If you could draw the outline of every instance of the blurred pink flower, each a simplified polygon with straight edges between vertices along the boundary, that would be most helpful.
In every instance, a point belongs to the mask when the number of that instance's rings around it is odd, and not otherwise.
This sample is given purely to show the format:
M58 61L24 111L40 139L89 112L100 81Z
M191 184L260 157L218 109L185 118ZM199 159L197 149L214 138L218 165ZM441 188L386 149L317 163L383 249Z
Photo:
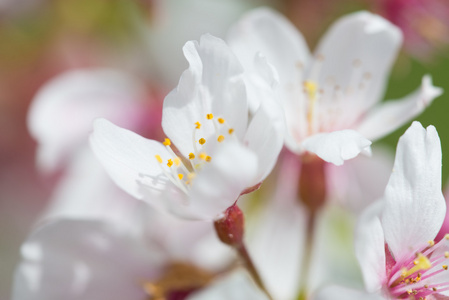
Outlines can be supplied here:
M445 0L383 0L375 5L380 6L380 12L383 15L402 30L404 35L404 46L407 52L421 59L430 59L436 52L449 43L449 3Z

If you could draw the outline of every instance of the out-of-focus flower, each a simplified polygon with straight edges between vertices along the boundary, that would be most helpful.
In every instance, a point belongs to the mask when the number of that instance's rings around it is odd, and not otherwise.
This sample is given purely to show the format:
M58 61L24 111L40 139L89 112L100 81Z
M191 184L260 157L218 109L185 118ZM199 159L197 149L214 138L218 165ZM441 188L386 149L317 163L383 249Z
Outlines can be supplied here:
M449 3L444 0L434 0L430 1L422 0L383 0L375 4L380 8L380 13L396 25L401 28L404 34L404 45L407 52L421 59L428 59L441 48L449 43Z
M278 95L285 109L287 128L286 144L293 152L300 153L307 151L314 153L324 160L340 166L345 160L353 158L361 152L370 152L370 140L377 139L394 130L418 114L438 96L442 93L441 89L433 86L429 76L425 76L419 89L401 100L379 103L383 94L391 66L401 44L402 36L399 29L381 17L367 12L359 12L343 17L332 26L320 43L312 57L302 36L284 17L269 9L264 8L254 10L242 18L230 32L228 42L248 70L256 57L263 54L279 73Z
M434 239L440 228L445 216L446 206L441 190L441 146L435 127L429 126L426 131L419 122L414 122L401 138L398 144L394 168L382 200L373 204L362 215L357 226L356 239L356 254L362 270L367 291L385 299L438 299L448 295L449 285L447 270L447 265L449 261L449 243L447 237L435 244ZM343 297L347 299L356 299L359 295L355 292L347 292ZM317 299L326 299L321 296Z
M37 156L37 164L40 170L48 173L57 169L80 149L86 145L88 135L91 130L93 119L100 117L106 117L126 128L136 130L142 127L145 112L144 103L147 97L143 83L132 76L120 71L109 69L81 69L69 71L60 75L49 82L40 89L31 105L28 116L28 125L30 133L38 143Z
M173 213L182 217L198 219L213 219L234 203L242 192L258 184L269 174L275 163L283 142L283 124L282 112L275 102L265 101L248 124L248 111L244 84L242 78L243 70L238 60L223 41L210 35L204 35L199 42L188 42L184 48L184 53L191 66L182 74L178 87L167 96L164 102L162 126L168 137L163 143L145 139L131 132L120 128L105 120L96 120L91 138L91 145L98 158L114 181L123 189L138 199L142 199L158 207L163 207ZM176 148L171 145L172 141Z
M148 299L178 299L170 297L179 293L185 295L210 283L231 260L229 249L217 240L211 224L183 221L167 215L161 215L147 207L145 203L139 202L127 213L123 213L120 219L90 218L60 218L46 223L35 230L22 247L22 261L16 272L15 281L12 300L46 299L51 300L64 299Z
M219 280L203 290L193 295L188 297L187 300L226 300L230 299L235 300L268 300L267 296L259 291L253 283L251 282L249 277L241 270L238 270Z

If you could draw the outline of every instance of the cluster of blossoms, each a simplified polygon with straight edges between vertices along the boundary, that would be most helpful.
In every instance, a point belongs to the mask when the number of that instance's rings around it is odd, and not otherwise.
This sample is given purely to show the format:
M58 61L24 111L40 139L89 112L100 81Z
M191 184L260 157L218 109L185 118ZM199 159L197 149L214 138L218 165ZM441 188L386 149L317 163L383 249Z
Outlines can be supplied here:
M325 261L317 249L322 231L319 226L335 196L331 188L333 168L340 167L340 176L349 178L350 168L344 162L362 154L371 155L371 143L411 120L443 92L425 75L418 90L402 99L381 102L390 70L402 41L401 31L382 17L366 12L353 13L336 22L311 54L302 36L284 17L269 9L261 8L248 13L229 32L227 42L206 33L197 41L188 41L182 50L190 66L181 76L177 87L164 98L162 114L163 142L139 136L135 131L148 134L147 114L142 99L148 97L141 83L125 74L113 70L79 71L59 78L43 88L36 98L30 114L30 129L40 145L38 156L39 166L45 171L65 170L50 207L22 248L22 261L17 269L12 300L106 299L199 300L214 299L416 299L446 299L449 295L449 236L435 240L446 216L446 205L441 190L441 146L435 128L413 123L399 141L392 175L383 174L387 186L379 186L378 199L355 199L363 209L352 209L354 205L340 205L352 215L359 214L355 237L355 255L364 279L365 288L356 289L358 283L342 286L314 273ZM76 126L64 125L76 107L80 116ZM374 175L369 168L360 171L370 182ZM272 196L266 201L258 199L264 190ZM86 140L93 121L93 131Z

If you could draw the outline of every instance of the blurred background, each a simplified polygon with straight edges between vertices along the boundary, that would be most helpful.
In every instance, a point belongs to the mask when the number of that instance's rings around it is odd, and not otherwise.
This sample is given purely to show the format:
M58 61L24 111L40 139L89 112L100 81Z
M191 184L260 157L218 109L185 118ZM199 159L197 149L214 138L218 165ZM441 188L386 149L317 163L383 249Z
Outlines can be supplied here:
M394 99L404 96L418 87L424 74L431 74L435 85L449 91L449 3L445 0L281 0L276 1L240 0L0 0L0 300L5 300L9 298L13 270L19 258L19 248L39 214L44 208L58 177L58 173L43 174L37 170L35 161L36 141L31 137L27 124L28 109L36 93L44 83L55 76L68 70L83 68L112 68L129 73L144 83L146 107L154 113L148 115L147 122L159 125L161 103L166 93L175 87L181 73L187 66L182 53L182 47L186 41L199 38L202 33L209 33L224 38L229 27L244 13L252 8L264 5L272 7L285 14L301 30L312 50L328 26L341 15L363 9L381 14L400 27L405 35L404 45L390 78L386 99ZM449 95L443 94L418 119L425 125L435 125L441 137L443 150L443 182L447 181L449 167L449 137ZM379 142L394 150L398 138L409 124ZM67 121L77 123L76 118Z

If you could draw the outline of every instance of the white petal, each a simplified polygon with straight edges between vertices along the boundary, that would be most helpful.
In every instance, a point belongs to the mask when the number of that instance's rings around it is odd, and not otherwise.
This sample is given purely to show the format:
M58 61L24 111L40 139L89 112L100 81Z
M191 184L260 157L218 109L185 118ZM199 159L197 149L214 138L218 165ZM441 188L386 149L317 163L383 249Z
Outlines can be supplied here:
M285 124L282 107L271 99L261 103L261 105L251 121L244 139L246 146L257 154L259 163L258 166L258 175L255 184L265 179L271 171L276 163L279 154L283 146L284 140Z
M357 130L369 139L374 140L384 136L398 128L421 113L427 106L431 104L434 99L442 94L443 90L440 88L433 86L431 78L429 75L423 77L421 87L411 94L401 99L378 104L372 111L370 111L357 127Z
M354 300L358 300L362 299L367 300L384 300L388 299L378 294L370 294L364 291L340 286L333 285L326 287L317 293L313 298L313 300L333 300L337 299Z
M296 91L302 91L302 86L303 70L308 63L310 54L305 40L295 27L282 15L268 8L258 8L243 16L241 20L231 29L228 35L228 42L247 70L252 68L254 58L259 51L279 73L281 99L287 103L298 101L298 93L293 92L292 88Z
M376 102L381 100L389 72L402 42L402 35L399 29L388 21L377 15L366 12L357 12L343 17L334 24L320 42L315 53L324 57L324 61L315 60L310 70L311 79L317 81L322 88L328 84L330 78L334 79L334 84L339 86L343 89L357 89L364 73L370 73L370 79L365 85L365 98L357 100L363 108L368 108ZM362 64L358 67L353 67L356 61ZM319 70L319 75L313 74Z
M23 259L16 272L12 300L58 300L62 299L75 300L89 299L104 300L145 299L145 294L141 285L147 280L153 280L159 272L163 262L156 256L146 250L146 245L119 227L108 223L89 221L66 221L50 223L34 232L22 247L22 255Z
M305 240L306 217L305 210L295 202L297 201L286 203L285 199L277 199L266 206L256 222L251 224L254 228L254 233L248 232L247 237L247 241L248 250L265 285L275 299L294 299L297 292L298 282L300 282L301 258L306 241Z
M255 285L251 280L248 274L242 270L238 270L216 281L210 286L199 292L188 297L187 300L261 300L269 300Z
M298 31L284 16L273 10L268 8L259 8L251 11L247 14L243 16L229 32L228 37L229 44L246 68L251 66L256 53L261 52L278 71L282 84L295 83L295 79L299 79L303 76L298 68L298 63L307 64L310 54L306 43L303 37Z
M383 202L379 201L369 206L361 215L356 227L355 246L356 255L360 265L363 275L365 286L368 292L375 292L380 290L386 278L385 240L380 218L383 207Z
M187 156L193 149L192 135L195 129L194 123L198 121L204 125L197 132L197 139L202 138L208 139L210 135L215 135L215 129L211 120L206 119L207 114L212 113L216 118L223 117L231 127L235 129L235 133L239 138L243 138L247 124L248 107L243 77L243 69L239 62L228 46L222 40L209 35L203 35L199 43L195 41L188 41L184 47L184 53L190 66L182 75L178 85L165 99L163 111L162 126L166 134L174 143L183 155Z
M326 173L328 182L329 194L332 200L356 213L360 212L376 200L380 199L383 195L393 166L393 153L388 149L383 149L378 146L373 148L373 153L372 157L367 157L361 154L355 158L345 162L343 166L337 166L330 164L327 166Z
M255 180L257 173L258 164L257 157L253 152L236 143L230 142L219 145L215 153L211 154L212 160L202 169L194 180L192 187L189 194L190 202L187 206L179 208L195 217L202 219L214 219L237 200L242 191L246 188L250 187ZM185 212L180 210L178 213L182 214Z
M279 77L277 72L274 67L269 63L264 55L259 52L254 57L253 65L251 69L246 69L244 78L247 92L249 110L252 114L256 112L262 102L267 101L273 101L273 99L279 100L278 93Z
M135 199L117 187L108 176L104 169L90 149L86 146L78 154L69 165L55 188L49 201L49 206L44 213L43 220L59 218L121 220L125 218L129 218L129 213L133 212L137 205L142 204L142 202Z
M435 128L431 125L425 130L419 122L414 122L401 138L398 143L393 172L387 185L384 198L385 202L385 208L381 219L384 230L385 238L394 256L396 261L400 260L403 256L426 244L430 240L434 239L440 228L445 217L446 207L445 201L441 191L441 147L439 138Z
M304 150L314 153L325 161L338 165L342 165L344 161L355 157L360 153L370 148L371 142L354 130L343 130L327 133L320 133L312 136L303 141L302 146Z
M140 103L144 98L144 89L141 82L127 74L118 71L106 69L85 70L69 71L53 79L39 90L31 105L28 117L28 125L31 135L38 141L37 164L42 171L51 171L58 167L78 146L86 143L93 119L100 117L105 117L127 128L135 128L142 119L142 108Z
M161 143L151 140L146 139L128 130L119 127L104 119L99 119L94 122L94 130L90 137L91 148L111 178L118 186L131 195L138 199L143 199L155 205L161 205L161 194L166 194L176 190L174 186L165 175L162 168L165 168L169 172L165 162L173 157ZM162 165L156 160L155 155L160 155L163 161Z

